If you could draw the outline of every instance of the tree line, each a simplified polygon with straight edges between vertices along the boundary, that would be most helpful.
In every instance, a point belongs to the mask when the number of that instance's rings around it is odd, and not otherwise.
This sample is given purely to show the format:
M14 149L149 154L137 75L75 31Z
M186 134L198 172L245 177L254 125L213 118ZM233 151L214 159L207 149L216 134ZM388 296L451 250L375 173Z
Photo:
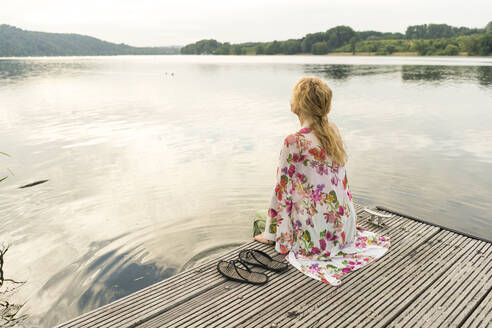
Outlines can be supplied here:
M222 43L212 39L206 39L184 46L181 50L182 54L246 55L305 54L323 55L329 53L345 52L358 53L375 53L379 55L387 55L398 52L408 53L412 52L421 55L457 55L462 53L485 56L492 53L492 20L483 28L454 27L446 24L428 24L409 26L404 33L387 33L375 31L354 31L350 26L337 26L324 32L306 34L302 39L291 39L283 41L275 40L271 42L253 42L234 44L228 42Z

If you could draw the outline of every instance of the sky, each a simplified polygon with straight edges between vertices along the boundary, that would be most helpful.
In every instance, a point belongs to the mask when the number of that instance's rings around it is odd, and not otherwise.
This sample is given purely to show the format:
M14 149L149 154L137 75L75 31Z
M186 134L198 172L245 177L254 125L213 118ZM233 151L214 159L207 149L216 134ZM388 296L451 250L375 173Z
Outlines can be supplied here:
M64 33L75 33L93 36L110 42L130 44L136 46L154 46L183 45L207 38L213 38L222 42L233 42L285 40L291 38L300 38L306 34L323 31L338 25L347 25L357 30L375 30L385 32L405 32L406 26L429 23L444 23L455 26L484 27L492 18L492 1L486 0L380 0L200 0L27 0L12 1L8 0L0 0L0 24L7 24L28 30Z

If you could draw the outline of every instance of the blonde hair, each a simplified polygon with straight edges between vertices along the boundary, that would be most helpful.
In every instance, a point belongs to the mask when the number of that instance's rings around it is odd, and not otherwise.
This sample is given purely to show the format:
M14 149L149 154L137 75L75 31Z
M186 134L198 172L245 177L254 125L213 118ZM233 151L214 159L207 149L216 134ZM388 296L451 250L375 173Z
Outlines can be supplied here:
M292 97L292 111L300 117L303 121L307 121L310 127L320 142L326 154L330 156L333 162L343 167L347 159L347 155L345 151L342 139L338 130L334 123L328 121L328 114L331 109L332 91L327 84L320 79L315 77L304 77L299 80L294 87Z

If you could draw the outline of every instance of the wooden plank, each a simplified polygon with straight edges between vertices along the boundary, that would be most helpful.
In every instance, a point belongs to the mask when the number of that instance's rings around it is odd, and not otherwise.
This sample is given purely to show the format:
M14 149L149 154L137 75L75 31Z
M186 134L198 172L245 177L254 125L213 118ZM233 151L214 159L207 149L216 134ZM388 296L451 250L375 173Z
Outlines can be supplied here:
M383 326L391 322L395 314L405 308L448 269L467 251L473 249L477 241L446 231L441 231L422 245L413 253L408 254L398 266L389 267L385 274L365 285L355 286L355 292L347 296L343 295L330 304L320 304L317 313L301 324L304 325L336 326L340 325L373 327L378 326ZM457 252L454 245L458 245L460 248ZM296 322L293 327L302 326ZM441 265L434 265L437 261Z
M268 303L269 301L276 300L284 302L293 289L300 291L304 291L308 288L329 288L329 287L317 281L308 278L293 268L291 268L289 272L281 275L275 274L267 285L261 288L254 286L243 284L238 284L239 286L233 290L228 292L221 289L212 290L198 297L191 307L184 305L175 309L175 311L166 313L139 327L153 327L164 326L168 327L187 326L191 326L195 327L202 326L231 326L246 320L250 316L263 310L275 308L277 312L278 307ZM388 220L389 227L393 229L393 233L405 232L400 228L410 222L406 219L392 219L393 224ZM426 229L425 225L415 223L416 226ZM374 263L360 270L376 265ZM397 242L395 248L399 245L404 245ZM182 313L186 313L186 318L183 317ZM396 241L395 235L391 240ZM401 233L402 237L405 237L405 233ZM291 288L283 288L288 285ZM374 227L370 230L376 230ZM434 231L438 230L430 228ZM348 276L356 274L356 272Z
M478 300L491 288L490 272L492 268L492 245L485 242L480 242L476 252L469 252L453 267L449 271L444 277L431 286L414 302L397 317L389 327L410 327L418 326L418 322L426 322L429 327L437 327L441 325L448 326L461 323L473 310L472 298Z
M481 328L492 327L492 288L489 288L488 292L483 298L479 300L475 300L477 306L461 327L464 328Z

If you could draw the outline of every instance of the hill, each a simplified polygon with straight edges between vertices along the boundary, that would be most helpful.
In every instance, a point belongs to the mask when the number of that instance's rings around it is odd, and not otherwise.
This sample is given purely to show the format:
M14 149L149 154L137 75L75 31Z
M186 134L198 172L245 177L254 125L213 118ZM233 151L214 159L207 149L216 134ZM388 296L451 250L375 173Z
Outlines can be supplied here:
M39 32L23 30L16 27L3 24L0 27L0 57L31 56L86 56L99 55L148 55L179 54L179 47L134 47L124 44L115 44L92 37L78 34L54 33Z

